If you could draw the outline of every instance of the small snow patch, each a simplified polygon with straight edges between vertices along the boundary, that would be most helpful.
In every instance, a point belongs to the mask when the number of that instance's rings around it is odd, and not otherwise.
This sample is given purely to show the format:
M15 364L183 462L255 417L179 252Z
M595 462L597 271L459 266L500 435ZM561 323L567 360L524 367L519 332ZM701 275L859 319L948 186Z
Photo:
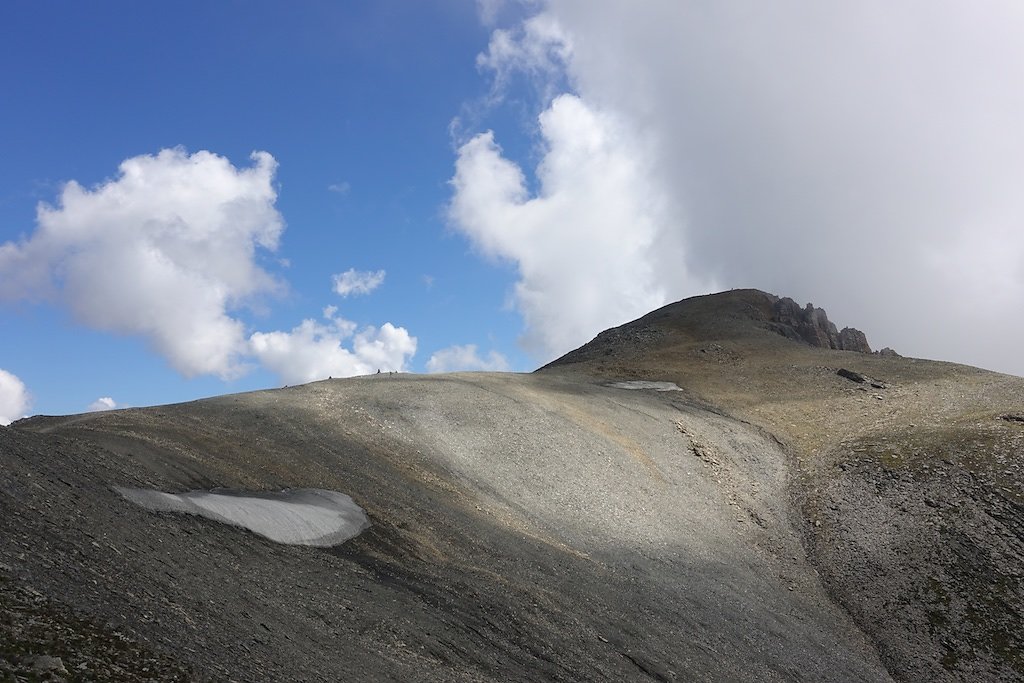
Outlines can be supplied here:
M168 493L152 490L116 487L116 491L124 498L151 511L162 512L174 512L197 515L219 522L243 528L282 544L326 547L337 545L354 537L371 525L365 513L349 496L339 492L319 489L288 489L278 492L242 492L220 489L209 491L198 490L179 494Z
M613 388L632 390L651 390L663 392L668 391L683 391L678 385L672 382L656 381L624 381L606 384L606 386Z

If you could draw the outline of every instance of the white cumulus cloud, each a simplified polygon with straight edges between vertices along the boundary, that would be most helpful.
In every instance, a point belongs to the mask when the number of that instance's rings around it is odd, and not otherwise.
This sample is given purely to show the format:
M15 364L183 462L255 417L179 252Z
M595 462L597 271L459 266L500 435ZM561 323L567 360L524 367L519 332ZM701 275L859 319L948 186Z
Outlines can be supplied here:
M383 283L386 274L385 270L369 271L357 271L354 267L346 271L332 276L333 288L336 293L344 297L352 295L367 295Z
M112 397L100 397L91 403L87 408L88 412L97 412L117 409L117 404Z
M25 416L31 404L28 392L23 382L15 375L0 368L0 426L5 426L16 420Z
M55 206L39 205L36 231L22 242L0 244L0 300L49 299L67 307L79 322L98 330L142 336L183 375L213 374L227 379L244 371L241 357L247 348L244 324L229 313L253 297L279 288L279 283L256 264L258 250L275 250L284 224L274 205L277 195L272 183L277 163L268 153L254 152L252 167L236 168L225 158L204 150L190 155L181 149L165 149L157 154L134 157L121 163L118 176L89 189L73 181L66 183Z
M264 367L273 372L286 384L299 384L330 377L343 377L368 374L378 371L402 371L416 351L417 340L406 329L387 323L378 328L370 326L357 331L357 324L337 316L335 307L326 307L324 322L307 319L291 331L257 332L249 338L250 351ZM351 349L344 345L351 338Z
M657 251L665 224L666 199L653 191L646 140L623 127L616 118L592 109L576 95L561 95L539 117L544 156L536 169L539 189L531 195L521 168L504 156L491 131L478 135L459 148L449 213L450 222L487 255L515 263L520 274L512 297L525 322L524 347L539 358L548 360L589 340L600 330L628 321L665 303L668 291L688 286L685 265L680 261L672 273L657 271L661 258Z
M462 371L497 371L504 372L509 370L509 364L507 358L502 354L493 350L483 357L479 355L476 344L454 345L438 351L433 354L427 362L426 368L429 373L438 373Z

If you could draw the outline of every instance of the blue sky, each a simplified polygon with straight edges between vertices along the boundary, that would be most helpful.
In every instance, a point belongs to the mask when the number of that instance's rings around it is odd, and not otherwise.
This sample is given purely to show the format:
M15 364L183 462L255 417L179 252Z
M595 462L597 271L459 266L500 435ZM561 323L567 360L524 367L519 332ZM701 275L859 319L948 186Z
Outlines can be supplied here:
M456 344L478 344L482 353L498 349L515 369L532 369L533 361L514 344L520 321L504 304L511 271L474 256L470 244L447 229L444 213L454 154L448 126L463 107L484 95L489 87L475 67L475 57L489 38L473 3L301 3L301 10L287 3L63 3L48 5L5 2L1 32L3 108L0 177L0 242L33 232L37 202L54 203L63 183L73 179L88 187L114 177L122 160L179 145L190 153L207 149L243 168L253 150L267 150L278 161L276 206L287 225L266 267L287 281L288 291L264 298L260 314L242 312L253 329L287 329L335 304L348 319L375 326L390 320L409 329L419 342L408 368L421 371L433 351ZM18 301L0 309L0 366L20 377L34 396L33 410L49 413L80 412L99 396L111 396L120 404L142 405L277 385L274 375L260 368L228 384L210 375L184 378L137 337L92 330L59 306ZM351 269L387 272L384 283L370 295L342 298L331 291L331 275Z
M756 287L823 306L838 324L864 328L874 346L1023 374L1018 348L1024 304L1024 133L1023 14L1016 3L993 2L981 7L782 2L768 11L742 3L513 1L3 3L0 13L0 362L0 421L37 413L76 413L95 407L151 405L385 368L416 372L465 369L531 370L609 327L686 296L732 287ZM339 292L335 281L364 282L366 291Z

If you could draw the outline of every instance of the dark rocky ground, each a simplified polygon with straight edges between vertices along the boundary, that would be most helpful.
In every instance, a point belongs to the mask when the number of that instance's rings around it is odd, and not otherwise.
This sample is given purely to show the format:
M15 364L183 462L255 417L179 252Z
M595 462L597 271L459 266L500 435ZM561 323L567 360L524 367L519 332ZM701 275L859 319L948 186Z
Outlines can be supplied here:
M959 366L810 346L808 337L862 344L855 330L839 333L813 310L777 305L780 299L749 290L681 302L606 334L539 373L355 378L153 408L18 422L0 435L0 680L844 681L1021 680L1022 458L1024 423L1002 418L1024 410L1024 380ZM199 517L147 512L118 497L114 485L166 490L324 488L345 492L366 510L374 526L334 549L286 546ZM676 381L682 392L627 391L603 386L609 379ZM865 376L863 384L836 374L842 368ZM804 325L796 340L782 326Z
M818 565L830 568L829 578L838 599L878 643L891 668L923 680L1020 680L1024 675L1024 509L1020 488L1024 465L1024 429L1009 429L996 418L987 425L905 433L883 433L842 444L816 464L823 482L808 510L823 523L811 544Z

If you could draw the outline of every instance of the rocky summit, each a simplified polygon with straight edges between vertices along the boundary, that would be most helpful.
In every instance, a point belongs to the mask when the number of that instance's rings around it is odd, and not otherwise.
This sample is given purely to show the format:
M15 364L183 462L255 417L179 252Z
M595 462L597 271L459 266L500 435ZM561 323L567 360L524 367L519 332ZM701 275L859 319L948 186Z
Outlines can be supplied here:
M871 350L864 333L854 328L847 327L839 331L834 323L830 322L825 311L808 303L803 309L791 298L782 298L774 300L774 314L770 321L778 332L790 338L802 340L815 347L870 353Z
M832 324L823 310L755 290L737 290L679 301L605 333L533 374L372 375L142 409L21 420L0 431L0 680L221 681L1021 681L1024 672L1024 379L957 365L871 352L864 334Z

